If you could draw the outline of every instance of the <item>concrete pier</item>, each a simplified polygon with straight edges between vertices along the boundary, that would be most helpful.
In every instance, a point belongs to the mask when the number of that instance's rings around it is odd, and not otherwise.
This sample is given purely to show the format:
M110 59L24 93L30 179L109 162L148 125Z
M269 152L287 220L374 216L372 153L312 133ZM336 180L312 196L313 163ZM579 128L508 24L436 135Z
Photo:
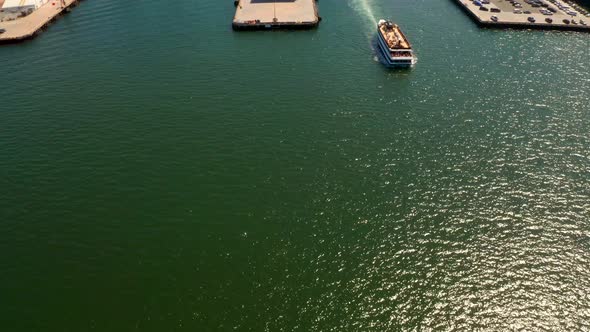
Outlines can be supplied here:
M316 27L320 20L317 9L316 0L238 0L236 11L232 24L233 28L238 30L245 29L262 29L285 28L309 28Z
M590 18L581 15L573 16L569 15L563 11L559 10L552 15L544 15L539 11L546 8L533 7L523 1L518 0L522 5L521 12L530 11L530 14L521 13L519 14L514 12L514 8L508 0L490 0L490 4L484 4L483 6L489 9L496 8L501 12L483 11L470 0L454 0L457 4L469 14L480 26L502 28L546 29L583 31L590 32ZM528 17L533 17L535 22L528 21ZM497 16L497 21L492 21L492 16ZM546 2L552 7L558 9L552 3ZM546 22L547 17L551 19L551 23ZM570 21L569 25L563 21L565 19ZM571 24L572 18L578 24ZM588 25L581 25L580 20L586 23Z
M6 43L15 42L31 38L41 31L45 26L71 7L77 4L79 0L53 0L42 6L29 15L12 21L0 22L0 29L6 30L4 33L0 34L0 43Z

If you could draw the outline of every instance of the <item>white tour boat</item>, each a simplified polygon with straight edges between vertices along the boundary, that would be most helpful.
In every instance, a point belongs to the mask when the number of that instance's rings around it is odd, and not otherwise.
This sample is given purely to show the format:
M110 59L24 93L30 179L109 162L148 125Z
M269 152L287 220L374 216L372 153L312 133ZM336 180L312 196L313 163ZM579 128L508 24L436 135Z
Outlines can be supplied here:
M411 45L397 24L394 24L393 22L381 19L378 23L378 35L379 47L381 50L385 59L385 64L389 67L410 67L416 63L416 58L413 53Z

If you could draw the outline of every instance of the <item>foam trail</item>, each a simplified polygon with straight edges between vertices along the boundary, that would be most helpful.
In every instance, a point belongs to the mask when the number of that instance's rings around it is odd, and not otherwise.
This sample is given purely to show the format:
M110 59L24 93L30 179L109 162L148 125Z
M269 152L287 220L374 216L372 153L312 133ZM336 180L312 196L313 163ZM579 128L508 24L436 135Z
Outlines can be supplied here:
M351 7L356 11L363 15L373 26L376 26L377 22L377 21L373 12L370 4L369 3L370 0L351 0Z

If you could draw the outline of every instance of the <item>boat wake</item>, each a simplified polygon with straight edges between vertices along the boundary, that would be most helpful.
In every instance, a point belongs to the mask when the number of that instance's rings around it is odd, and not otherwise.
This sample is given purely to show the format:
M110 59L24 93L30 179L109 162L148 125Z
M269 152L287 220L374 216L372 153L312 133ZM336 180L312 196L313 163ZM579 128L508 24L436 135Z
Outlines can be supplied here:
M371 0L350 0L350 6L356 11L364 17L371 25L373 27L377 25L377 21L373 12L371 4L370 5Z

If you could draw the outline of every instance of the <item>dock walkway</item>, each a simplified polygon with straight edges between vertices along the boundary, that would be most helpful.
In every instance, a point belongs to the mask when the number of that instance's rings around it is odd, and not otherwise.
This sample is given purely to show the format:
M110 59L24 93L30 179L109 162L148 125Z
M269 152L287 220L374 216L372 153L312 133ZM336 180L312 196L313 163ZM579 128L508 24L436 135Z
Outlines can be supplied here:
M66 6L62 6L62 0L53 0L42 6L29 15L28 16L11 21L0 22L0 29L5 29L6 31L0 35L0 43L13 42L24 40L35 36L40 30L66 10L73 5L77 4L78 0L63 0Z

